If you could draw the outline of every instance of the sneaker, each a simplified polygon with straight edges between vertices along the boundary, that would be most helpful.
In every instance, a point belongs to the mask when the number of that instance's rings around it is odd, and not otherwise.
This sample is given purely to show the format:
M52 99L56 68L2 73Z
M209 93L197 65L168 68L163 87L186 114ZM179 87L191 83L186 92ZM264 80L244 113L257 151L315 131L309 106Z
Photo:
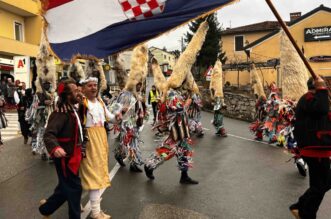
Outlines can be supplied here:
M190 178L191 177L184 177L186 178L182 177L180 180L180 184L193 184L191 185L195 184L199 184L199 182Z
M156 179L155 178L153 174L153 169L149 168L145 165L144 166L145 173L148 178L152 180Z
M131 164L130 167L130 171L133 172L139 173L142 172L142 169L139 168L138 165L134 164Z

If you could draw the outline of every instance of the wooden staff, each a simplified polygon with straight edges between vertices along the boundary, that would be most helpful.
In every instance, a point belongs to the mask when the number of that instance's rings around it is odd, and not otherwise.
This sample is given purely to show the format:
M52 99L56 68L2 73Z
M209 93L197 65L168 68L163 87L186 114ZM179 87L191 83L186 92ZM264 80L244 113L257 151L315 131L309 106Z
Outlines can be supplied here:
M317 77L316 73L315 73L307 60L303 53L300 49L295 40L291 34L288 28L275 8L271 1L272 0L266 0L267 3L270 8L277 19L279 23L283 29L293 45L298 53L300 57L309 71L311 75L315 80Z

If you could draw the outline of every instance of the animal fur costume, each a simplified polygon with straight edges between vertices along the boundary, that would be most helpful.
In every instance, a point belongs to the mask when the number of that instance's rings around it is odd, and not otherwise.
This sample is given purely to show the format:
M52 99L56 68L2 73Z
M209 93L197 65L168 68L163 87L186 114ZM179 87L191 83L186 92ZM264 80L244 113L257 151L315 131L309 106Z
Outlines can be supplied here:
M43 88L42 87L42 83L47 82L51 83L51 89L50 91L46 91L47 95L54 95L56 87L56 70L55 59L53 55L50 52L48 48L48 44L45 38L44 34L42 34L41 39L39 51L36 58L37 74L37 78L35 82L36 88L36 92L40 92L40 93L44 92Z
M196 60L197 55L201 49L202 46L205 40L206 35L209 28L208 23L208 22L204 21L200 26L196 33L193 37L191 41L188 45L186 49L181 56L180 56L178 61L174 67L173 72L169 78L168 81L168 89L173 88L171 89L176 89L180 87L183 83L186 78L187 78L187 74L191 72L191 69Z
M284 32L283 31L281 38L281 45L280 70L282 77L282 90L283 98L287 98L289 99L298 101L302 95L308 91L307 82L309 78L307 70L303 62L300 58L298 54L295 50L293 46Z
M124 90L131 92L136 92L136 85L139 83L144 83L146 77L148 72L148 66L147 68L148 58L148 49L146 45L142 44L134 48L132 56L131 63L130 71L126 85Z
M163 97L161 100L163 102L165 101L164 97L167 95L162 95L165 94L167 91L167 81L165 77L162 72L161 68L156 59L153 59L152 62L152 70L154 78L154 83L158 91L161 92L161 96Z
M45 101L50 101L48 100L54 101L55 96L56 82L56 69L54 56L53 56L48 49L48 44L45 38L44 33L42 34L39 52L36 59L37 73L37 78L35 83L36 87L36 93L31 107L28 111L27 116L27 121L31 122L32 138L32 149L33 153L38 153L42 154L42 158L45 159L47 158L43 138L44 133L47 122L50 115L54 109L54 102L49 105L46 105ZM49 82L50 86L46 91L44 84Z
M227 136L224 126L223 119L224 117L221 111L223 109L222 108L226 107L224 102L223 83L223 78L222 63L218 60L217 60L214 66L213 72L211 77L210 88L211 96L214 101L215 101L214 110L214 117L212 123L214 126L216 130L216 134L225 137Z
M160 105L158 114L165 118L164 119L163 124L157 124L154 128L160 129L161 126L164 131L168 130L168 135L164 141L159 145L151 156L146 162L145 169L146 174L150 179L154 179L153 172L159 165L175 156L177 156L178 166L182 173L181 179L181 183L196 184L198 183L187 176L187 172L190 167L192 167L192 152L189 128L186 102L178 89L182 87L188 91L198 92L198 90L193 77L191 73L191 69L196 60L196 57L203 44L209 27L207 22L203 22L200 26L197 32L174 67L172 75L168 79L166 88L160 85L163 95L162 99L166 101ZM154 63L154 74L160 74L158 67ZM168 127L165 130L162 126Z
M68 76L69 78L75 80L73 81L79 82L83 80L85 80L85 73L83 68L78 59L73 59L68 69Z
M138 166L142 165L143 163L140 146L139 134L139 130L142 125L146 112L145 104L139 90L138 92L135 86L139 83L143 84L144 81L147 75L148 50L146 45L138 45L133 51L131 62L130 73L125 86L124 90L120 94L115 102L112 106L112 108L119 108L114 106L118 104L120 108L127 109L123 117L122 122L119 126L120 138L119 144L116 144L114 152L115 152L115 159L124 167L123 158L128 157L130 164L130 170L136 172L141 172Z
M251 72L250 72L252 88L253 88L254 94L258 96L258 98L262 96L262 97L266 97L262 83L260 78L257 72L255 64L252 64L251 67Z
M210 86L210 90L212 99L215 99L215 97L220 97L218 98L224 99L223 88L223 78L222 63L218 60L217 60L214 66L211 77Z
M120 55L114 55L115 62L114 63L114 68L116 76L117 81L119 86L121 90L124 89L128 76L126 71L124 67L124 62L120 57Z
M85 67L84 71L85 71L86 78L93 77L97 78L98 80L98 84L99 92L101 93L105 90L107 89L107 83L101 62L97 58L89 56L90 57L83 58L86 59Z

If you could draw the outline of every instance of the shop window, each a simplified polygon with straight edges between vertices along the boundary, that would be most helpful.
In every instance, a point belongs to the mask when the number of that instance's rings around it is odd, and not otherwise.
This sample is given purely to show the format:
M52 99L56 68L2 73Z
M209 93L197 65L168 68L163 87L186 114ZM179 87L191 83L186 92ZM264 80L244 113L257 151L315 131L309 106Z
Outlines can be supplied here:
M15 40L22 41L23 41L23 26L22 24L18 22L14 22L15 34Z
M242 51L244 47L244 36L235 36L235 51Z

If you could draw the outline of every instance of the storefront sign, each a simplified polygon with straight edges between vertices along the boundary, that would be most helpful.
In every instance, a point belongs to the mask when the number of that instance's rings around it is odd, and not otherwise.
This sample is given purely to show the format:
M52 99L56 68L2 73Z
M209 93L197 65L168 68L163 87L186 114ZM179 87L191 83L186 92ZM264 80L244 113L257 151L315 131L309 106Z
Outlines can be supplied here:
M331 40L331 26L326 26L322 27L317 27L309 28L305 28L304 32L305 42L322 41L327 40Z
M24 56L15 56L14 59L14 73L17 74L25 74L30 73L30 57Z
M14 78L15 80L19 80L26 83L28 89L30 86L30 57L26 56L14 56Z
M312 57L308 60L311 62L331 62L331 56L315 56L313 57Z

